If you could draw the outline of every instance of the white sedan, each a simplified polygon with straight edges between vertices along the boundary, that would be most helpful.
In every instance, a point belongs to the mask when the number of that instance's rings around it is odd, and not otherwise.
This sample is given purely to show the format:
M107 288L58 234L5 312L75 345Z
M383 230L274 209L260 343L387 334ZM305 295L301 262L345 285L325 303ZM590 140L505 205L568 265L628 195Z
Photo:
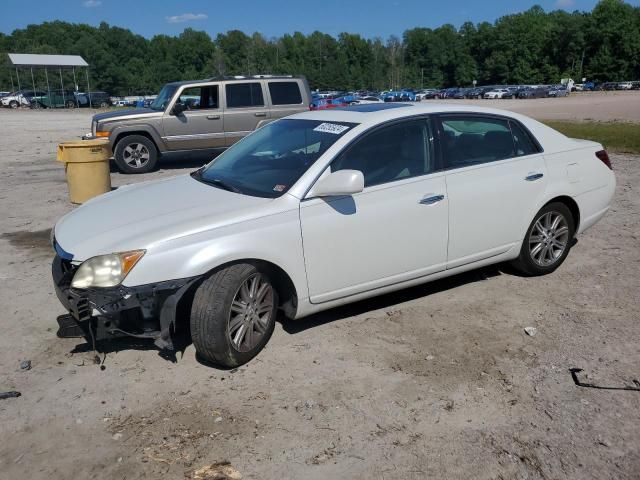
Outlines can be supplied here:
M247 362L263 348L271 336L278 311L293 320L343 304L508 260L526 275L550 274L564 262L576 236L601 219L609 208L616 183L606 151L597 143L569 138L530 118L506 111L456 105L370 104L297 114L265 125L192 174L122 187L94 199L62 218L55 226L53 276L57 295L87 339L98 341L122 336L151 337L160 348L172 348L173 332L189 326L197 353L204 359L231 367Z
M487 99L499 99L503 98L504 95L510 93L508 89L495 89L489 91L484 94L484 98Z

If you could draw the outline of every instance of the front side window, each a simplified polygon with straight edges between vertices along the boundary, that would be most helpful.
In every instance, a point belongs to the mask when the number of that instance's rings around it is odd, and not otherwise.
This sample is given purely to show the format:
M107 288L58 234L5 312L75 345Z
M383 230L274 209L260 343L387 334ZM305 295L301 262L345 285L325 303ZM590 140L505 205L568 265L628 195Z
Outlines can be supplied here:
M180 103L185 106L187 110L196 110L217 109L219 104L218 101L218 88L217 84L212 86L205 86L191 87L183 89L176 103Z
M226 85L226 100L227 108L258 107L264 106L264 101L262 91L262 85L258 82L254 82L252 83L230 83Z
M283 119L266 125L252 133L217 157L213 162L196 172L193 176L198 180L216 187L248 195L269 198L275 198L284 194L331 145L353 128L357 124L341 122L325 122L313 120L305 120Z
M269 82L268 86L272 104L275 105L285 105L302 104L302 98L299 87L297 82Z
M364 177L365 187L377 185L426 174L434 171L433 155L431 149L428 119L421 119L402 122L375 130L359 140L331 164L331 171L350 169L362 171Z
M486 163L509 158L515 156L514 143L508 121L499 118L472 116L459 116L443 116L441 120L443 135L441 143L446 168L458 168L471 165Z

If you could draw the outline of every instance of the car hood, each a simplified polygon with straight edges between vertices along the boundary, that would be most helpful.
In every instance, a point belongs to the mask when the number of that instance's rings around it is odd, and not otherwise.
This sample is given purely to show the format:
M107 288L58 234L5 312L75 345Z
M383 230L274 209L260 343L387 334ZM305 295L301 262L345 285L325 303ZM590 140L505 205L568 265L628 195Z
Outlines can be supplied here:
M234 193L205 184L194 179L189 175L182 175L177 177L125 186L91 200L60 219L54 229L55 240L59 247L73 256L73 260L83 261L97 255L139 249L151 249L159 247L162 243L200 232L217 228L260 216L262 207L268 207L274 200Z
M138 108L134 109L128 109L123 111L119 111L99 113L94 115L93 120L99 122L103 122L107 121L114 120L124 117L133 118L138 118L142 117L151 116L162 115L162 112L158 111L148 108Z

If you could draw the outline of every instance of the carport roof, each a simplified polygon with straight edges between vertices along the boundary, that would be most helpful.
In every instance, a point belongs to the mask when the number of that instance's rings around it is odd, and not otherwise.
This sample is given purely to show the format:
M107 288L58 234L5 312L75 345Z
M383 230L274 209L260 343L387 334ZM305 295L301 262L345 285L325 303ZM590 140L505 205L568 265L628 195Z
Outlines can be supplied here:
M76 55L56 55L34 54L25 54L9 53L8 55L11 62L14 66L41 67L88 67L88 63L80 56Z

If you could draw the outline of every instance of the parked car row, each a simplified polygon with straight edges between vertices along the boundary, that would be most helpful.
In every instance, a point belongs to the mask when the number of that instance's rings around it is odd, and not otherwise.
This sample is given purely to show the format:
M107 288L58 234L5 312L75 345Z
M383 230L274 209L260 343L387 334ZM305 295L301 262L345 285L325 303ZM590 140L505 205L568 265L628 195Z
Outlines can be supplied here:
M94 107L105 107L111 104L109 94L102 91L85 93L77 91L57 89L49 90L41 90L23 89L0 96L0 104L4 107L15 109L22 107L27 107L36 109L45 108L77 108L93 106Z
M526 99L552 97L560 97L567 96L570 92L566 85L520 85L518 86L484 86L469 88L451 88L433 91L421 98L424 99L486 99Z
M403 89L378 92L363 91L355 92L342 92L338 91L328 92L313 92L312 97L311 110L321 110L365 103L390 102L400 102L419 101L435 99L525 99L568 96L570 92L569 86L560 84L556 85L481 86L470 88L424 89L416 90L407 88Z

